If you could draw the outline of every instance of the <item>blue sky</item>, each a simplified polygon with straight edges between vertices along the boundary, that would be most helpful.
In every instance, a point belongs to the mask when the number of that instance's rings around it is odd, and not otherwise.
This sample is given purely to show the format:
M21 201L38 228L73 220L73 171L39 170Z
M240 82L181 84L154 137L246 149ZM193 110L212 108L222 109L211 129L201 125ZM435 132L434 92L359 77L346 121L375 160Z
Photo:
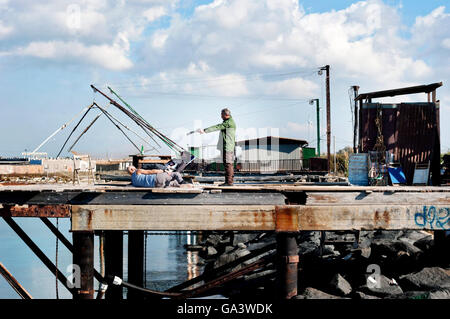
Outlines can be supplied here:
M348 1L249 1L245 0L213 1L112 0L52 1L45 2L0 0L0 83L2 124L0 128L0 156L18 155L26 149L32 150L54 131L95 100L100 105L107 106L106 101L88 87L93 83L103 90L109 85L125 98L150 123L183 145L209 145L215 143L217 136L210 134L190 140L185 139L185 131L218 123L220 108L229 107L238 125L240 139L269 134L306 139L315 147L315 109L307 101L318 97L325 106L324 77L317 75L317 68L326 64L331 64L332 135L336 135L336 149L352 145L352 121L347 88L358 84L363 92L444 81L444 86L437 91L441 104L441 138L443 151L450 149L450 129L444 124L450 121L450 92L447 81L450 74L450 38L449 34L450 12L446 1L396 1L392 0ZM74 149L97 157L123 157L135 152L134 148L106 118L101 117ZM74 125L75 121L40 149L55 157ZM385 101L425 101L425 95L389 99ZM139 130L112 105L109 110L126 124ZM98 111L93 111L80 127L84 128ZM325 144L324 124L322 128L322 152ZM168 153L163 147L157 152ZM324 109L320 112L324 123Z

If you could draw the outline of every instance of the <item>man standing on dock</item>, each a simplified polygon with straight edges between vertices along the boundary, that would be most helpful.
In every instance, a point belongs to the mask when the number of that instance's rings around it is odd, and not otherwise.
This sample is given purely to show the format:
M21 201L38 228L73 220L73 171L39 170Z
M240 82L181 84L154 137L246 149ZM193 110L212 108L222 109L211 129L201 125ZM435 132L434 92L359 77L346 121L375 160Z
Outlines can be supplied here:
M202 134L216 131L220 130L220 132L218 144L218 148L222 153L223 162L225 170L225 183L219 186L233 186L234 168L234 160L235 140L236 124L231 116L231 112L228 108L224 108L221 112L221 116L223 120L222 124L218 124L204 129L199 129L198 132Z

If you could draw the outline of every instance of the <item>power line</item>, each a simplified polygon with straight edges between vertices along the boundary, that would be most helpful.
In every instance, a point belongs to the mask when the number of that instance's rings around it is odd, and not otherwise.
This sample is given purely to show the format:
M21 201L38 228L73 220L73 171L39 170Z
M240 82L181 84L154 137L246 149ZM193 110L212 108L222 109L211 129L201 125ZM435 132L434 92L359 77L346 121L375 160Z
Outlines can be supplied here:
M167 81L164 81L164 83L160 83L161 80L153 80L155 81L160 81L156 83L148 82L142 84L143 80L135 80L119 82L112 83L108 83L108 85L113 86L117 88L130 88L148 86L160 86L170 84L200 83L215 82L213 83L222 82L229 82L230 80L229 76L235 75L234 73L229 75L223 75L212 77L191 77L179 78ZM248 80L261 80L262 78L271 79L269 78L285 77L295 75L304 75L315 74L318 68L312 68L307 70L301 71L296 71L280 73L252 73L236 74L236 75L245 77ZM94 85L102 86L107 87L99 83L95 83Z

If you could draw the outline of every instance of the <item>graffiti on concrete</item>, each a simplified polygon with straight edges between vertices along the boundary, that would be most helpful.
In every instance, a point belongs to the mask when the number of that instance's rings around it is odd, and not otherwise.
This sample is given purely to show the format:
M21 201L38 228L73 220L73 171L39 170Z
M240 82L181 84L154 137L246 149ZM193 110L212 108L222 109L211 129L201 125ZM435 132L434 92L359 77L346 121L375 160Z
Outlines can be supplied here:
M441 207L437 208L434 206L423 206L423 211L415 213L414 219L417 226L440 230L450 230L450 207Z

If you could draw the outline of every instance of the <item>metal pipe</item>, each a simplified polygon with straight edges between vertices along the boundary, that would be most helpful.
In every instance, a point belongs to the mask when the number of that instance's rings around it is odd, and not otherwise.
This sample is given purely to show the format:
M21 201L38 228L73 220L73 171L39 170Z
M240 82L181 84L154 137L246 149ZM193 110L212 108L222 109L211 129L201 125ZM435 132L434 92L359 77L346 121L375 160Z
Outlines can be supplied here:
M73 295L74 299L80 300L87 299L93 299L94 297L94 236L93 232L73 232L73 244L74 248L73 257L73 264L80 266L80 281L81 285L77 295Z
M316 99L316 107L317 129L317 156L320 157L320 114L319 99Z
M15 232L33 252L44 264L49 270L53 274L57 273L58 279L68 291L73 294L77 293L75 289L68 286L68 281L64 274L60 272L52 262L42 251L20 227L11 217L3 217L5 221Z
M0 273L11 286L18 294L22 299L33 299L31 295L28 292L14 277L6 268L0 261Z
M330 100L330 71L329 73L330 67L331 66L327 65L325 66L326 76L326 99L327 129L327 148L328 168L328 173L330 173L331 159L330 151L331 137L331 121Z
M357 103L356 99L358 95L359 86L352 86L352 88L354 92L354 115L355 119L354 126L354 130L353 149L354 153L357 153L358 149L357 145L358 137L358 131L359 123L358 125L359 120L358 105L358 101Z
M296 233L286 232L277 233L276 241L277 239L278 270L277 272L278 276L278 297L280 298L289 299L297 295L298 267L299 258L298 253L298 248L296 240Z

